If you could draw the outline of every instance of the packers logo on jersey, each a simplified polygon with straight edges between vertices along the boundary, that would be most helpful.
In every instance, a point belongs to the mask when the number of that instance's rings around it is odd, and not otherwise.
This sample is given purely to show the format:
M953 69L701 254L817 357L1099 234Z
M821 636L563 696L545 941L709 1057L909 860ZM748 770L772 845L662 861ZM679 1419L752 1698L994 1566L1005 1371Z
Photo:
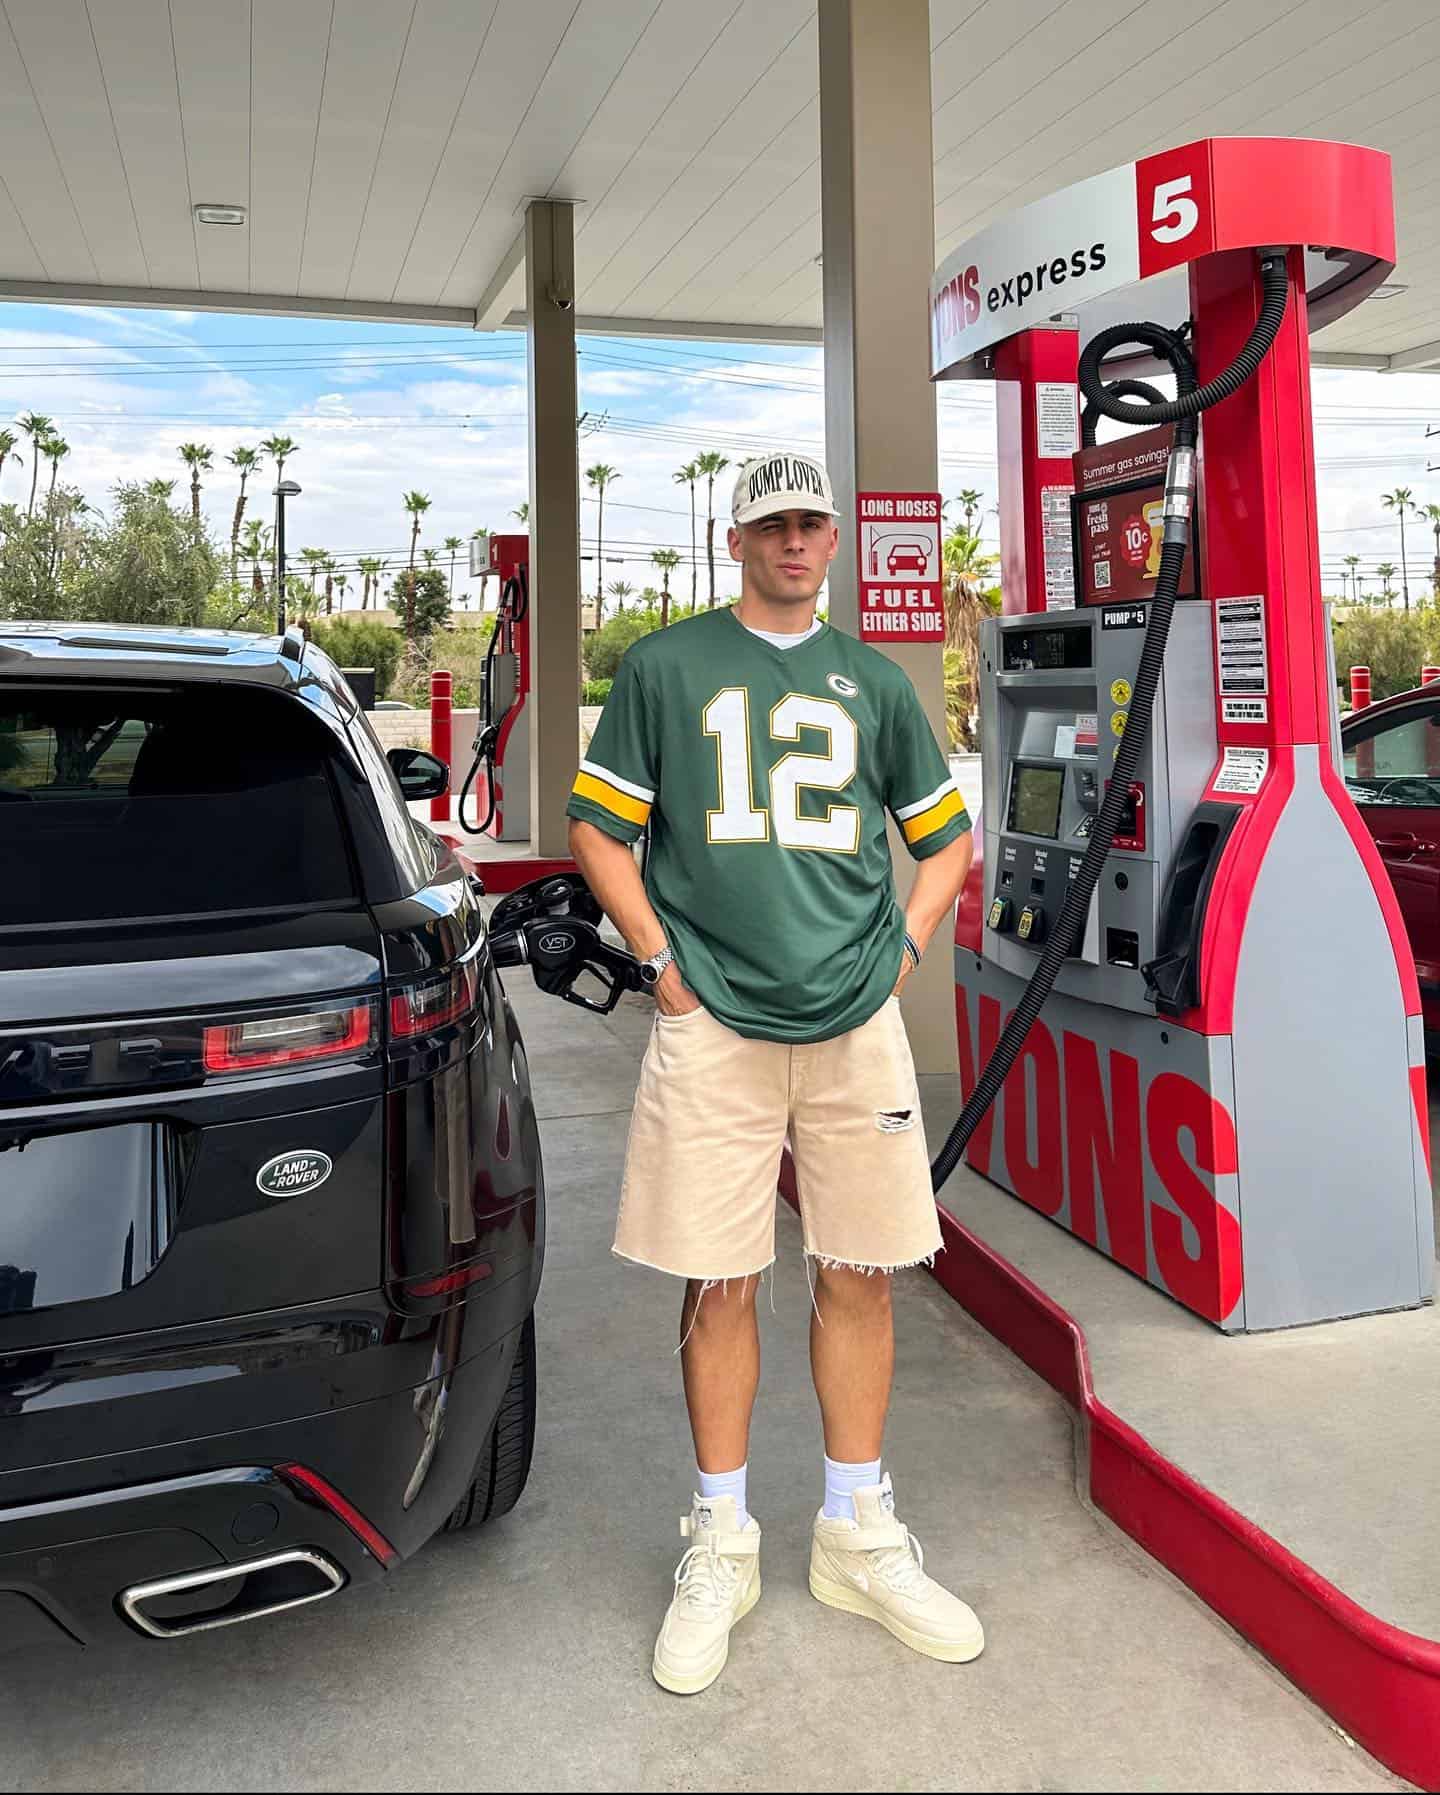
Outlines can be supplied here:
M847 677L838 673L832 673L827 678L826 682L830 689L842 696L853 698L858 695L859 689L858 685Z

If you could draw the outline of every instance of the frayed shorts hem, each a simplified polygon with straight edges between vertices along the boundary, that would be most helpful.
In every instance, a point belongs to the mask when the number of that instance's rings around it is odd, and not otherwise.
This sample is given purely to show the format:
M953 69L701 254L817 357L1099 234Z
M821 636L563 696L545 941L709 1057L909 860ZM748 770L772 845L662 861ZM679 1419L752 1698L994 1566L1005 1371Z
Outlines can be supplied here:
M611 1252L613 1256L627 1263L658 1271L666 1275L712 1285L758 1277L775 1265L774 1255L758 1268L753 1270L718 1274L711 1272L687 1271L661 1265L626 1252L617 1245L612 1245Z

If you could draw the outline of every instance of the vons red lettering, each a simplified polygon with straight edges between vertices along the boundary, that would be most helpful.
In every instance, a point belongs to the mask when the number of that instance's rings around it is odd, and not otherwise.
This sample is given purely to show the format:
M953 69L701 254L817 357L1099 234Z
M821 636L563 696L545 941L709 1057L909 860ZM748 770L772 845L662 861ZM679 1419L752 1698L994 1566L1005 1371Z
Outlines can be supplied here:
M1241 1237L1238 1218L1217 1199L1214 1180L1237 1171L1234 1120L1222 1104L1181 1072L1163 1071L1143 1087L1140 1061L1066 1029L1059 1044L1042 1019L1034 1024L996 1103L972 1137L966 1156L972 1167L1213 1322L1221 1322L1235 1310L1243 1292ZM982 994L975 1005L963 984L956 992L962 1088L968 1093L999 1039L1004 1022L998 999Z

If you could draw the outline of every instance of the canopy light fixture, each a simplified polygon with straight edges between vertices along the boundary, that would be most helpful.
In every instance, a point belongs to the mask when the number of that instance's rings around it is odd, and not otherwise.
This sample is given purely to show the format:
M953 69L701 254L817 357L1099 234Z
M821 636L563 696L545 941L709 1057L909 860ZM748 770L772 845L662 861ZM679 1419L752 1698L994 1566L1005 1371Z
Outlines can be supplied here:
M208 225L231 226L243 226L248 218L245 206L221 204L198 203L193 208L193 213L197 222Z

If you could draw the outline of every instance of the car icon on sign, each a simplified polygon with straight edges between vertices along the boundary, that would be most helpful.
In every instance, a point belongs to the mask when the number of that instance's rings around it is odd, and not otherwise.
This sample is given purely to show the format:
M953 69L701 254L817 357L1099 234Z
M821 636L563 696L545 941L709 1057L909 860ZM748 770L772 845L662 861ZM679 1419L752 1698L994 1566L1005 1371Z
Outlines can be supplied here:
M892 544L887 554L887 571L892 577L904 569L924 578L928 566L928 556L925 546L919 543L902 541Z

